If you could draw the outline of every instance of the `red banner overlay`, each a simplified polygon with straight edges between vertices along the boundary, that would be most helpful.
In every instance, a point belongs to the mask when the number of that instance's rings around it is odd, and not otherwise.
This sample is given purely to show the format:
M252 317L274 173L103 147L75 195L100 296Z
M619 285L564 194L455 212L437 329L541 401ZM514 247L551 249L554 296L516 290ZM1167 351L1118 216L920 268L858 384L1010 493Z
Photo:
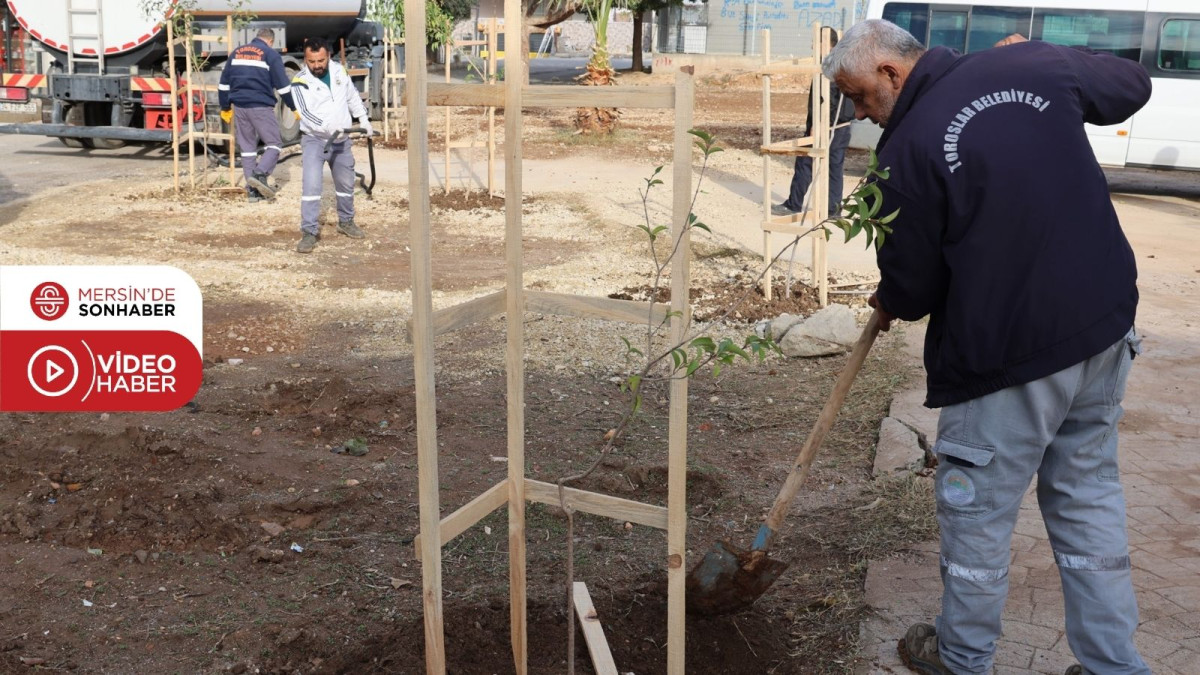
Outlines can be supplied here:
M177 409L193 398L202 382L202 361L194 345L182 335L168 331L0 331L0 412L131 411L165 411Z

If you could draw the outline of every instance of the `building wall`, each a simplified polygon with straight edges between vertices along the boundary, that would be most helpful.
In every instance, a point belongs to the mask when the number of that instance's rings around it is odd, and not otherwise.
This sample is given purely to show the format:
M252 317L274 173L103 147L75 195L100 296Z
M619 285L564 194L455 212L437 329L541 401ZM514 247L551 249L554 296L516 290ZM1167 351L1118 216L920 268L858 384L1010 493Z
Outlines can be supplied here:
M572 18L551 28L555 32L553 46L549 53L553 55L590 55L594 41L594 26L584 18ZM629 56L632 52L633 21L628 13L624 13L609 23L608 33L609 51L612 56ZM477 23L475 19L465 19L457 23L453 32L454 40L472 40L485 38L482 34L477 35L473 32ZM650 37L655 27L648 16L643 27L643 48L647 53L650 49ZM486 22L486 18L479 22Z
M659 35L656 51L738 55L762 54L761 30L771 30L771 50L774 57L807 56L812 54L811 33L814 22L844 31L854 20L857 7L863 0L710 0L702 6L689 3L681 8L673 8L665 12L663 33Z

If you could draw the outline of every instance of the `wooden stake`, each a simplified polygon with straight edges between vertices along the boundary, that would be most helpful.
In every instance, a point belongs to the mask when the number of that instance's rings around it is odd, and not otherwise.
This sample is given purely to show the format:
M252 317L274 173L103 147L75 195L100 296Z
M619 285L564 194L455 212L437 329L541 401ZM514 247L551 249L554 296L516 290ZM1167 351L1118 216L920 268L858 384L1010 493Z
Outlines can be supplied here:
M235 166L235 130L234 123L231 119L230 123L228 144L229 172L229 186L234 187L236 183ZM226 39L227 49L231 50L235 48L233 44L233 22L232 15L227 15L226 26Z
M494 170L496 150L495 117L495 106L488 106L488 186L489 196L495 196ZM488 51L487 62L487 75L486 82L493 85L496 80L496 70L497 58L496 54L497 40L497 24L496 17L491 17L487 26L487 47Z
M409 204L413 318L413 343L418 465L418 491L420 534L424 543L421 554L426 672L432 675L442 675L446 672L442 599L440 514L435 379L432 325L431 237L429 223L428 134L425 98L426 60L423 40L412 40L405 43L406 59L411 77L406 79L408 124ZM426 28L425 0L405 0L405 21L410 34L424 36Z
M688 380L684 376L671 379L669 418L667 570L668 586L667 668L670 675L685 675L685 629L686 527L687 402ZM687 228L692 193L692 137L688 132L692 129L694 92L691 67L684 67L677 72L675 82L675 134L674 149L672 239L679 242L672 262L671 281L671 309L676 314L671 321L671 341L676 343L682 340L688 326L688 293L690 285L690 238Z
M450 194L451 148L451 109L447 106L444 111L445 121L444 178L444 190L445 194ZM451 69L450 58L453 42L451 41L445 45L444 72L444 80L446 84L451 84Z
M762 147L770 146L772 142L771 117L771 76L764 73L762 89ZM764 297L767 301L771 301L773 292L771 262L773 257L771 249L771 231L764 229L763 236L763 251L765 271L762 282ZM763 154L763 220L767 221L772 217L771 208L771 180L772 156ZM764 69L770 65L770 30L765 28L762 32L763 56Z
M185 91L186 96L184 105L188 128L187 140L188 144L188 157L189 179L191 188L195 190L195 173L194 166L195 154L194 150L195 130L192 112L193 98L193 53L195 45L192 39L192 29L189 23L185 55L186 80Z
M506 58L505 97L505 125L506 281L507 344L506 355L508 426L509 525L511 642L516 674L527 674L526 577L524 407L525 400L523 351L524 333L524 303L522 241L522 85L525 80L525 66L519 50L508 49ZM506 45L522 45L523 20L522 0L505 0L504 7Z
M829 205L829 179L830 165L829 161L830 135L829 115L830 109L830 95L829 80L821 73L816 73L813 82L813 125L812 134L814 138L813 169L813 180L810 187L813 195L811 202L815 225L827 217ZM828 303L828 279L826 253L826 240L822 232L817 231L812 234L812 269L815 287L818 291L819 305L824 308ZM813 46L816 62L820 64L829 50L829 40L818 21L813 26Z
M170 120L172 133L173 177L174 191L177 197L180 191L179 172L179 132L180 126L179 109L179 95L177 79L177 74L175 70L175 39L173 27L174 23L174 16L166 20L168 48L167 73L170 89L172 115Z

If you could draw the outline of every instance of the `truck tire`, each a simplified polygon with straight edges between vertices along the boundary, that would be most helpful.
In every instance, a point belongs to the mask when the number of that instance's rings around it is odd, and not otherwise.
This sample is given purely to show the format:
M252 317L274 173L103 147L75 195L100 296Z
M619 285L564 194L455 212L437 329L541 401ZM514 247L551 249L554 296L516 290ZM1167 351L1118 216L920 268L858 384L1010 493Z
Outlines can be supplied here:
M82 108L67 106L61 101L55 100L53 104L53 108L52 122L57 123L78 125L83 123L83 113ZM59 141L66 147L79 149L84 148L90 148L91 145L84 142L90 139L59 137Z
M87 103L84 108L84 117L89 125L124 127L128 125L128 120L124 113L123 107L118 103L107 104L103 103ZM90 140L93 148L97 149L108 150L120 148L126 145L125 140L94 138Z
M55 111L56 116L61 115L64 124L80 126L126 126L127 120L121 105L98 103L80 103L68 106L57 100L54 106L62 108L62 112ZM127 143L123 140L95 138L59 138L65 146L75 148L114 149L122 147Z

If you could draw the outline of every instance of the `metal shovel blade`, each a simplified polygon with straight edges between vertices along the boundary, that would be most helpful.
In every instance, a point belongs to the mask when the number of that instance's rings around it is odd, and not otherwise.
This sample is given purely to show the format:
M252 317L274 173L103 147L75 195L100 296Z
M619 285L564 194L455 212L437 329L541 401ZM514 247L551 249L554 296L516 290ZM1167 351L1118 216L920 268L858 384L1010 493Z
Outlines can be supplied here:
M766 551L747 551L723 541L717 543L692 570L686 581L687 608L690 613L709 616L737 612L751 604L765 592L788 567L787 563L770 559Z

